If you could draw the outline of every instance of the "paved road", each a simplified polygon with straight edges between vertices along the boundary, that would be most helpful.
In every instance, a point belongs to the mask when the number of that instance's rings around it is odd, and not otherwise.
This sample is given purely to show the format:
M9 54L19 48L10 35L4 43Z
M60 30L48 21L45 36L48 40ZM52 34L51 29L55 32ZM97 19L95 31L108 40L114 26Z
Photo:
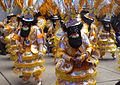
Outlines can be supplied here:
M115 85L115 84L118 80L119 78L120 80L120 72L118 71L117 70L118 64L115 62L117 62L117 58L116 60L111 60L107 59L105 60L100 60L100 63L97 68L98 72L98 74L96 78L97 80L97 85ZM20 77L19 79L17 75L12 72L12 61L9 60L9 56L8 55L6 56L0 56L0 72L2 72L5 77L13 84L11 85L24 85L21 81ZM54 67L53 61L51 57L45 57L46 63L45 62L46 70L43 75L42 77L43 81L43 85L55 85L55 69L54 71L55 65ZM0 73L0 85L9 85L8 83L3 76L2 77ZM35 85L35 83L32 79L30 84L24 84L27 85ZM106 55L106 56L111 58L109 54Z

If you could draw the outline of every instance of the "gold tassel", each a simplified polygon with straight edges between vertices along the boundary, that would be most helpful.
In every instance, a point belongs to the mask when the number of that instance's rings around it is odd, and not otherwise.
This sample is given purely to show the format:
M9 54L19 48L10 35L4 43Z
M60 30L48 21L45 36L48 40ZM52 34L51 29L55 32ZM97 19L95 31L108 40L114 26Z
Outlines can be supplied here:
M28 6L32 6L33 4L33 0L29 0L28 2Z
M3 0L0 0L0 4L3 10L6 12L6 8L3 2L1 1Z

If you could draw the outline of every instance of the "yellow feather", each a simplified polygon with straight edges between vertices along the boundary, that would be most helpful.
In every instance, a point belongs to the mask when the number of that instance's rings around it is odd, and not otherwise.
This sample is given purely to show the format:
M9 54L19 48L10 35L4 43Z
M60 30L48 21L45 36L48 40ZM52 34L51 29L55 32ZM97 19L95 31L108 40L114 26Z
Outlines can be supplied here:
M45 1L39 8L40 13L44 16L44 14L45 16L47 12L46 8L47 8Z
M23 0L15 0L15 2L22 10L23 6Z
M80 0L79 5L79 13L83 8L84 4L88 3L87 2L87 0Z
M104 1L102 0L96 0L94 6L95 9L97 9L99 5Z
M20 0L21 6L23 7L24 0Z
M28 6L32 6L33 4L33 0L29 0L28 2Z
M65 5L68 7L68 6L72 6L72 0L64 0Z
M120 7L120 0L114 0L116 4L118 4Z
M112 3L107 5L106 5L101 8L97 14L99 18L100 17L101 17L108 13L111 13L113 5Z
M3 0L0 0L0 4L3 10L6 12L6 8L3 2L1 1Z
M115 15L118 15L120 12L120 6L118 6L114 11Z

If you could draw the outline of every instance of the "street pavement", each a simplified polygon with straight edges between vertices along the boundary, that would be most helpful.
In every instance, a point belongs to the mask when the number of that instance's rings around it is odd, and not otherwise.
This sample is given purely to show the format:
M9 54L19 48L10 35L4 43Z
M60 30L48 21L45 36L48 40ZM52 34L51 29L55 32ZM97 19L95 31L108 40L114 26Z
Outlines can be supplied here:
M115 85L115 84L120 78L120 71L117 70L117 68L119 65L117 64L117 60L119 59L113 60L112 57L111 58L110 54L106 54L106 58L105 56L106 59L102 60L100 60L100 62L97 68L98 73L96 77L97 83L97 85ZM9 83L11 83L11 85L35 85L37 84L34 82L35 81L31 79L31 82L28 84L24 84L22 83L20 77L19 79L17 75L13 73L12 68L12 66L13 62L9 59L9 55L5 56L0 55L0 71L2 74L0 74L0 85L10 85ZM53 58L51 57L46 56L45 59L46 63L45 61L45 65L46 69L42 76L43 84L41 85L55 85L55 79L56 81L55 72L55 66L53 62ZM2 76L3 73L4 77ZM7 79L9 82L8 84Z

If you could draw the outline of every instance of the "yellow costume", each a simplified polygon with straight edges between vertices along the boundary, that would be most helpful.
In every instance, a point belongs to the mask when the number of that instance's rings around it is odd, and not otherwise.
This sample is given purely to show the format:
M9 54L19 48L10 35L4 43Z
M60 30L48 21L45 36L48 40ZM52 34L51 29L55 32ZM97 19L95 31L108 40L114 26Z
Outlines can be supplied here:
M109 1L102 0L99 4L100 5L96 8L98 12L96 13L98 18L99 23L99 27L97 28L99 28L98 43L100 51L101 58L103 58L103 56L104 56L106 52L110 52L111 53L113 58L115 59L116 46L115 43L115 35L114 37L115 34L111 26L111 21L110 21L112 16L111 12L113 4L112 5L113 1L109 2Z
M95 68L98 63L98 62L97 58L93 57L92 57L89 55L87 55L88 51L87 53L88 48L90 50L92 50L91 46L86 34L83 34L81 35L85 37L82 37L83 46L82 44L78 49L75 49L73 48L69 45L67 35L64 35L60 41L59 43L59 47L56 52L57 56L61 57L61 58L56 65L56 72L57 80L56 85L73 84L77 85L81 84L85 84L86 83L88 85L95 85L96 83L95 79L94 78L95 74L96 76L96 72ZM79 60L77 61L78 60L74 61L70 61L74 58Z
M15 41L15 46L14 51L17 58L14 62L14 67L13 71L18 74L19 74L21 78L22 78L25 83L28 82L31 77L34 77L38 84L39 85L41 85L41 77L42 73L45 69L45 67L43 65L44 62L43 57L45 52L44 49L44 36L43 31L44 25L45 23L41 23L42 18L37 18L37 20L36 19L34 16L36 11L37 13L38 11L39 4L37 8L35 5L36 4L37 6L37 2L34 2L34 0L28 0L28 2L27 4L27 0L22 2L23 1L19 2L20 1L16 0L17 5L19 5L20 6L22 10L22 14L20 15L23 15L21 19L20 18L21 22L19 25L19 28L15 34L16 35L12 37ZM35 21L39 21L37 22ZM44 24L42 25L40 24Z
M56 58L58 57L59 59L55 67L57 80L56 81L56 85L91 85L96 85L96 80L94 78L95 74L96 76L96 72L95 68L98 63L98 60L94 54L93 50L94 48L91 44L89 40L87 35L81 30L84 26L82 22L80 21L80 17L77 17L77 16L80 11L78 10L77 9L79 7L78 5L76 9L75 10L74 7L77 4L73 5L73 3L69 0L64 0L64 5L66 6L61 6L61 15L62 21L60 21L61 23L62 29L64 30L64 34L61 38L57 46L56 54ZM62 9L66 9L64 10L62 10Z
M32 76L35 77L35 80L39 80L39 77L40 79L42 73L45 69L46 68L42 65L44 62L43 58L42 58L44 55L43 47L44 43L44 37L40 28L36 27L38 26L31 25L33 20L33 19L28 20L24 17L23 19L21 28L18 32L16 42L17 47L15 51L17 56L18 56L17 62L16 60L14 63L14 67L15 65L14 71L20 73L22 75L22 79L25 81L30 80L28 79ZM25 16L27 16L26 14Z
M15 32L17 31L19 24L18 18L17 15L14 15L13 12L12 13L15 3L15 1L13 0L6 0L4 1L0 0L0 4L2 8L6 13L7 14L7 18L6 18L3 20L4 28L3 30L5 35L5 39L4 39L7 44L6 46L8 54L9 52L10 54L11 57L9 57L13 60L16 60L17 58L17 56L15 56L14 48L16 48L15 43L15 41L13 37L14 37L16 33Z

